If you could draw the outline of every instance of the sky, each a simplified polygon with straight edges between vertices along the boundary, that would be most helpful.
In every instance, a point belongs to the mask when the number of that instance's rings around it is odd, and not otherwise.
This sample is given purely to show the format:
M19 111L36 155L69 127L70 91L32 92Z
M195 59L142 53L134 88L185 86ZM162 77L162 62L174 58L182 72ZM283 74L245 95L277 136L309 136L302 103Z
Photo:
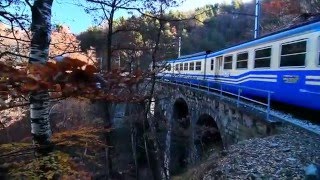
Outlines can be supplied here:
M52 21L53 24L64 24L68 26L73 33L77 34L83 31L84 31L90 27L96 25L93 21L93 17L92 17L86 13L85 12L83 8L74 5L69 3L66 3L66 0L55 0L53 6L52 12L53 16ZM175 9L179 10L184 11L192 10L198 7L201 7L208 4L222 3L226 3L230 4L232 0L185 0L185 2L179 7ZM247 2L252 0L243 0L243 2ZM119 17L123 15L124 14L118 14Z

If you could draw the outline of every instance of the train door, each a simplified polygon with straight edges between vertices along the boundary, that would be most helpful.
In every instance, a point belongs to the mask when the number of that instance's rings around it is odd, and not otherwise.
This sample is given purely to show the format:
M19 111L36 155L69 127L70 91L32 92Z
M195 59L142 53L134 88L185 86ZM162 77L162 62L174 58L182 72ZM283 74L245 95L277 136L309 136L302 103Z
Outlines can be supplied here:
M217 57L216 56L215 63L214 75L219 75L222 70L223 62L223 57L221 56Z

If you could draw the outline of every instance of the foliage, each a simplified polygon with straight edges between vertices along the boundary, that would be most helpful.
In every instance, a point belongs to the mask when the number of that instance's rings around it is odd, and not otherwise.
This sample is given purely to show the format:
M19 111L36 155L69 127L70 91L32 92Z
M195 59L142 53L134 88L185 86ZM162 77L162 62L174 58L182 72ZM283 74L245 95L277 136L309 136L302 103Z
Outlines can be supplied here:
M86 128L82 128L75 130L66 131L61 133L55 134L52 139L55 144L55 145L59 146L70 147L75 147L79 146L82 147L90 147L101 148L105 147L105 144L99 139L99 135L102 133L106 133L110 132L110 128L105 130L103 128L93 127L88 127Z
M182 48L181 50L183 55L208 50L218 50L253 38L255 5L254 2L246 3L237 0L230 4L208 5L188 12L170 11L164 14L163 19L165 26L161 36L159 47L159 52L157 56L157 60L176 58L178 54L178 38L182 37ZM135 15L129 18L115 20L114 29L114 42L112 43L113 55L113 62L117 62L120 59L122 67L131 66L131 62L137 66L145 68L149 66L151 57L150 52L154 45L157 30L159 27L159 21L154 21L154 13L160 7L159 4L167 1L150 1L145 4L149 11L139 16ZM262 0L261 25L261 31L262 35L266 34L285 27L292 24L295 18L305 12L317 12L313 9L319 8L315 0L309 2L305 1L277 0ZM95 34L90 30L84 33L95 39ZM98 40L93 42L95 47L102 47ZM101 34L106 33L102 29Z
M31 144L27 143L12 143L8 144L1 144L0 146L1 152L5 152L6 154L11 153L18 152L16 151L21 151L21 150L29 148Z
M30 64L24 69L17 69L19 68L9 66L3 63L0 63L0 85L1 99L0 109L6 109L11 107L27 105L25 97L32 92L38 91L49 90L53 99L59 99L69 97L81 97L95 100L99 99L117 101L139 101L143 100L143 97L135 95L129 96L123 96L123 94L131 94L130 89L135 85L142 81L143 77L142 73L138 71L131 74L122 73L121 70L115 70L109 73L99 75L96 67L79 60L66 57L58 61L50 61L45 64Z
M101 44L103 44L104 43L103 38L105 36L103 31L101 29L93 27L94 28L89 28L87 31L83 32L79 35L77 37L80 41L81 42L80 45L82 51L86 51L91 49L91 47L94 47L99 54L102 49Z
M286 0L265 0L262 4L262 20L263 30L268 32L277 30L295 25L303 22L313 18L319 16L320 2L319 0L302 0L298 1Z
M52 179L56 178L60 176L60 174L64 174L65 177L68 176L68 178L74 177L75 178L84 177L82 178L86 179L85 177L89 178L90 174L76 170L75 169L76 165L72 162L70 156L67 154L57 151L52 153L51 153L47 156L42 157L38 159L35 159L30 162L21 162L26 164L23 166L17 166L12 168L14 169L10 171L9 175L13 177L26 177L34 179ZM63 175L61 179L64 179Z
M56 145L55 150L47 155L35 158L33 155L26 152L33 152L34 147L30 144L26 143L13 143L0 145L0 162L5 165L0 167L8 167L10 179L19 179L23 178L40 179L91 179L96 172L92 172L93 169L101 169L101 162L96 155L100 153L106 145L101 139L105 133L109 132L111 130L95 127L88 127L75 130L56 133L53 137L53 141Z

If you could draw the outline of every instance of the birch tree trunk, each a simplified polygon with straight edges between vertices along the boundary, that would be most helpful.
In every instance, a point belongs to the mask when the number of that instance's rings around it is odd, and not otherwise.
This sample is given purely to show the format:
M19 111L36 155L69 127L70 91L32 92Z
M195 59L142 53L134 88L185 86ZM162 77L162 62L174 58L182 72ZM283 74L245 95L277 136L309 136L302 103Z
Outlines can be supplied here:
M51 32L51 11L53 0L35 0L33 6L31 7L32 17L31 29L32 37L30 47L29 64L35 64L37 63L44 64L47 62L49 54L49 48ZM30 112L31 128L31 132L33 136L34 143L41 145L46 145L50 144L51 130L49 118L49 95L47 91L42 91L40 92L34 92L30 94Z

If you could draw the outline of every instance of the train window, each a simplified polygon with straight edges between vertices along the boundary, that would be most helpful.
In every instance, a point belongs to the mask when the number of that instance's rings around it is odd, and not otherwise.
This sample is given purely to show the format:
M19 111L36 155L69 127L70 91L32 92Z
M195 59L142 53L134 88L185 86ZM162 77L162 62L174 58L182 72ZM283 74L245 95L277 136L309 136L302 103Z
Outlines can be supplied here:
M191 62L190 65L190 70L195 70L194 63L195 62Z
M211 66L210 67L212 68L210 68L212 72L214 69L214 59L211 59Z
M224 69L232 69L232 55L230 56L225 56L224 59Z
M184 63L184 70L188 70L188 63Z
M248 52L243 52L245 53L241 53L237 54L237 66L236 64L237 69L244 69L248 67Z
M178 64L180 65L180 71L184 70L183 69L183 63Z
M270 47L268 48L260 49L255 51L255 57L254 64L254 68L266 68L270 67L271 59L271 49Z
M178 71L179 69L179 64L176 64L175 66L175 70Z
M301 66L303 66L305 65L306 53L306 49L307 41L305 40L302 41L294 42L292 43L282 44L281 58L280 67Z
M201 62L199 61L200 62L196 62L196 65L195 70L197 70L201 71Z

